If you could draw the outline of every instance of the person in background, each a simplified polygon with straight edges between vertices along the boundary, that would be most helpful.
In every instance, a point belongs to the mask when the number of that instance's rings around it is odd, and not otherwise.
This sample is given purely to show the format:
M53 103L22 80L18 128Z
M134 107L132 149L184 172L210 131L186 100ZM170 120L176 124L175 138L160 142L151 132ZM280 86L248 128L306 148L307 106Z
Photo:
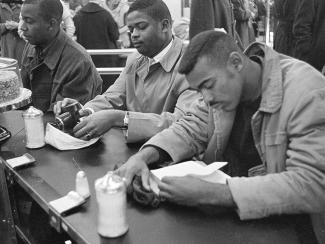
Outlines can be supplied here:
M187 18L184 17L178 20L175 20L173 24L173 29L174 35L183 40L189 40L189 28L190 20Z
M103 8L98 4L99 0L90 0L87 4L80 9L73 19L76 27L76 34L77 42L81 44L84 48L89 49L117 49L117 41L119 37L119 33L117 25L110 13ZM97 55L92 57L92 59L96 67L116 67L118 61L116 56L112 55Z
M197 34L203 31L209 30L213 30L215 28L223 28L229 35L235 36L235 21L233 13L232 4L230 0L208 0L204 1L200 0L192 0L191 4L190 15L190 22L189 33L190 39L194 37Z
M317 70L322 71L322 69L325 64L325 21L325 0L297 0L297 6L296 17L293 26L293 34L295 39L294 56L295 57L302 60L307 62L317 69Z
M72 19L72 15L70 10L69 3L67 3L62 0L60 0L63 7L62 21L61 25L64 30L69 37L72 38L74 37L75 31L75 27L74 23Z
M223 158L229 165L227 171L232 177L227 180L227 184L222 184L207 182L192 176L178 177L165 177L158 184L161 197L178 204L213 209L221 211L225 209L237 212L241 220L257 219L273 215L296 214L297 219L305 218L302 229L306 231L308 243L316 243L314 233L320 243L325 243L325 152L324 148L325 134L325 77L308 64L277 52L261 43L254 43L242 53L231 37L221 32L207 31L199 34L192 39L180 63L179 72L185 74L191 88L201 91L206 102L215 107L220 107L225 111L236 111L235 117L226 149L222 152ZM193 149L189 145L198 140L194 133L191 140L185 136L191 132L183 125L185 118L150 139L138 153L134 155L115 172L126 178L128 185L135 175L141 175L144 188L150 190L148 165L153 165L169 157L176 163L193 155ZM213 157L221 153L214 148L220 143L220 137L216 140L212 138L205 150L210 150ZM215 112L211 117L210 127L214 124L213 120L223 115ZM187 139L182 145L180 140L175 150L175 141L180 136ZM220 125L215 127L216 132L224 129ZM309 215L299 216L303 213ZM205 163L213 162L213 159Z
M21 4L11 3L0 3L0 43L1 57L13 58L17 60L20 68L21 59L23 51L25 45L25 41L18 35L18 28L19 16L21 8Z
M175 121L188 117L188 126L193 128L201 140L207 139L207 107L199 93L190 89L184 76L178 73L178 67L181 57L185 50L185 44L178 38L172 35L171 15L165 3L161 0L137 0L130 5L127 15L127 24L131 34L132 41L137 51L129 56L125 68L114 84L104 93L86 104L81 112L82 115L88 115L73 130L76 137L88 140L103 134L113 127L119 127L124 130L127 142L137 142L146 140L169 126ZM55 106L55 114L60 114L62 107L75 101L67 98Z
M275 22L274 25L274 42L273 46L276 51L293 57L294 44L293 29L293 24L297 10L296 6L297 0L275 0L273 5Z
M90 57L84 48L71 39L67 35L60 27L62 16L63 7L59 0L25 0L21 13L23 22L21 28L24 36L28 42L23 52L21 74L24 87L29 88L32 92L32 100L35 107L45 112L53 109L54 103L68 96L76 99L83 104L90 100L101 93L102 81Z
M250 4L253 3L249 0L232 0L234 17L236 21L235 27L236 25L236 30L239 36L244 49L251 43L255 41L255 37L254 30L252 24L252 19L254 19L256 12L257 14L257 8L254 13L252 10L253 9Z
M118 26L119 30L119 39L121 43L121 48L126 48L130 47L131 43L130 42L130 38L128 32L128 28L126 22L126 18L129 7L128 1L126 0L106 0L106 4L110 10L110 11Z

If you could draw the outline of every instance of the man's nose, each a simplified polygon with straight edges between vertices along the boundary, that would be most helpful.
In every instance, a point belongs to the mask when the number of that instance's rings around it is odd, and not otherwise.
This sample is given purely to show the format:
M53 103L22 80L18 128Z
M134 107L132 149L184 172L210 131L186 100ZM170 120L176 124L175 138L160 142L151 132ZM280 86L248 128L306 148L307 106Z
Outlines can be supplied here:
M133 38L133 39L138 37L139 36L139 32L135 27L131 33L131 38Z

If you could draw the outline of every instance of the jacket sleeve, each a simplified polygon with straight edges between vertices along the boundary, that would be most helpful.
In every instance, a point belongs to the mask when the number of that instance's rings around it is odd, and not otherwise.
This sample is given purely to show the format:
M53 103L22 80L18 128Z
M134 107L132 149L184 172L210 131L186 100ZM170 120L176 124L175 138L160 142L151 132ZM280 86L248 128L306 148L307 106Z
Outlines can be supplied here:
M58 93L56 97L54 102L59 101L66 97L73 98L77 100L82 104L84 104L88 101L92 99L97 95L101 93L102 80L95 67L91 61L90 57L87 58L77 55L72 59L78 60L78 62L69 64L74 68L67 74L63 74L62 80L67 81L62 85L62 89ZM65 67L60 67L63 69Z
M126 65L122 72L116 80L113 85L112 85L101 95L96 96L93 100L90 101L84 106L94 109L95 112L98 111L105 109L111 109L126 110L126 85L128 73L128 71L133 64L136 60L136 54L131 54L128 58L126 64Z
M315 0L298 0L297 12L293 26L293 33L295 40L294 56L299 59L306 61L308 59L309 53L311 50L312 43L313 21L315 14Z
M159 133L150 139L143 147L149 146L153 146L158 147L167 152L174 162L178 162L192 157L201 153L206 148L208 140L208 120L209 118L208 107L201 96L200 98L193 101L191 105L183 117L182 117L174 123L168 128Z
M276 150L286 150L281 152L285 155L285 162L286 170L279 173L269 174L263 176L232 178L228 180L228 184L235 202L238 208L238 213L241 219L247 219L260 218L276 214L318 213L325 211L325 152L324 148L325 136L325 87L308 93L301 99L289 118L287 125L287 137L281 139L288 141L288 147L281 149L279 144L281 137L277 138L273 145L267 145L272 152L276 153Z
M187 89L180 94L177 100L174 112L164 112L160 114L150 113L146 113L130 112L128 129L127 136L127 142L135 142L145 140L147 140L158 133L164 129L169 127L173 122L177 121L187 114L194 112L191 107L192 103L201 98L201 95L196 91ZM196 120L196 126L205 126L199 124L203 123L200 120Z

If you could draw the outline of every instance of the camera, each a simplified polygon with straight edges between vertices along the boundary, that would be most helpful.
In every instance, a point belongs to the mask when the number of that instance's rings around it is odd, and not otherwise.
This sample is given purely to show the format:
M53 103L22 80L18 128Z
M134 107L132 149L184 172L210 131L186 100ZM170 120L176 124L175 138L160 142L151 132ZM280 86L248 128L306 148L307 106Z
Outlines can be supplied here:
M55 121L50 123L53 125L53 126L61 130L70 134L73 128L80 120L81 115L80 117L79 111L83 108L79 102L76 102L61 108L63 109L62 110L62 113L59 115L55 117Z

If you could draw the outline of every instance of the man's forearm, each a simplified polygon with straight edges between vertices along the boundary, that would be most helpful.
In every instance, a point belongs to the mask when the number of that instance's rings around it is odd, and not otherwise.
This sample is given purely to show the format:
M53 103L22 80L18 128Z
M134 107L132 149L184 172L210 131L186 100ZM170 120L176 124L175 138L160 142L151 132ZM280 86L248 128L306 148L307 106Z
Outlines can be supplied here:
M206 194L205 195L204 193L205 197L202 197L200 201L200 205L207 205L224 207L231 208L235 208L236 206L229 187L227 186L229 185L214 183L207 183L204 190Z
M148 165L159 161L160 156L159 151L156 147L148 146L140 150L136 155L138 157L144 162Z

